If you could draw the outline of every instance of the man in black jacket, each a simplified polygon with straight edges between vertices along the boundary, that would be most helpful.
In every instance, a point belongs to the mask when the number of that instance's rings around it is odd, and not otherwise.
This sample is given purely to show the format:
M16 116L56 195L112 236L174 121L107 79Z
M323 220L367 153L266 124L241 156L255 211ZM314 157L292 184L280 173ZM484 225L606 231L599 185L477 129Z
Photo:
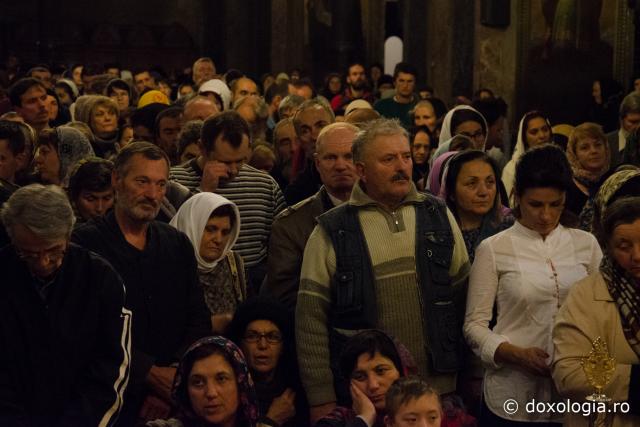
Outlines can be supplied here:
M0 250L0 270L3 276L0 285L0 425L23 426L112 426L121 410L123 396L129 377L131 313L124 306L124 288L121 279L109 264L99 256L68 241L75 219L66 195L59 187L34 184L17 190L4 206L1 216L12 242Z
M166 191L169 169L168 157L160 148L147 142L135 142L122 149L115 160L113 179L116 201L113 211L82 226L73 233L73 241L105 257L121 276L127 289L126 306L132 310L135 319L132 330L132 358L131 381L125 397L125 405L119 425L135 424L137 418L154 419L168 415L171 387L176 370L175 365L186 348L193 342L211 331L209 316L197 278L197 266L193 248L187 236L168 225L155 220Z

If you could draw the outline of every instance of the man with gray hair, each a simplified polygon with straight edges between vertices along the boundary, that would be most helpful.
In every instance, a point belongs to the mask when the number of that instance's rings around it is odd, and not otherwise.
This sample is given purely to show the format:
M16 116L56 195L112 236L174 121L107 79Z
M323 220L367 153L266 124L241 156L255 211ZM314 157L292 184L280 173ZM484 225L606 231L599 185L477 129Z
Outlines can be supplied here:
M631 134L640 127L640 94L633 92L624 97L619 110L620 128L606 135L608 140L611 154L610 163L613 169L622 161L622 155L628 139Z
M295 178L284 191L284 196L287 204L292 205L316 193L321 185L320 177L315 167L313 157L316 141L321 130L326 126L335 122L335 117L331 108L324 98L315 98L303 102L298 108L293 118L293 122L300 144L292 164L292 173Z
M358 131L357 127L348 123L341 122L331 124L325 127L318 136L314 158L315 165L323 185L316 194L286 209L277 216L273 224L269 244L268 268L265 283L261 289L261 293L271 295L293 310L295 308L304 248L309 237L317 223L316 217L348 200L357 177L351 151L352 143Z
M407 133L397 120L381 119L366 124L353 143L353 159L359 179L354 186L349 201L320 216L305 248L296 311L296 338L301 377L310 404L313 421L322 416L338 404L345 404L349 398L348 387L332 369L337 367L340 350L346 339L359 330L372 328L384 330L395 337L406 346L414 357L420 374L444 393L455 391L456 373L461 367L464 301L469 263L463 238L454 218L442 201L430 195L418 193L412 181L412 158Z
M129 378L131 312L124 308L125 291L121 278L103 258L69 241L75 219L72 208L63 190L56 186L33 184L16 190L3 207L0 216L12 242L0 250L0 269L2 276L0 283L0 379L0 425L78 425L111 426L118 417Z

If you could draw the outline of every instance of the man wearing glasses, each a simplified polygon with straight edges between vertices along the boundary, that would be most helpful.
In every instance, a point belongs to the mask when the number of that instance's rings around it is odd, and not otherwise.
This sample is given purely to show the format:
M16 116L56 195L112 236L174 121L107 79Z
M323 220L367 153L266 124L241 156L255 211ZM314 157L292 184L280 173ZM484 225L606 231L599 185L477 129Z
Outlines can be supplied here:
M119 276L105 260L69 241L75 218L66 194L59 187L34 184L17 190L4 205L0 216L12 242L0 250L0 294L0 425L112 425L120 411L123 396L129 377L131 313L124 306L124 286Z

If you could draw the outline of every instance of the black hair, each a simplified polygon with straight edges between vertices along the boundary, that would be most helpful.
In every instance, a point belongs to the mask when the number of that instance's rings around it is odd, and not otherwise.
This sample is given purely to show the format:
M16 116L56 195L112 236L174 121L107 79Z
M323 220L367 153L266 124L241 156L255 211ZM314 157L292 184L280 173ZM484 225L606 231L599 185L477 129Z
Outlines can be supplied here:
M241 373L236 371L236 364L232 359L231 355L218 345L214 343L205 343L184 355L181 361L181 373L185 376L181 380L175 392L175 396L179 403L189 408L193 411L188 391L189 379L193 366L196 362L207 358L213 355L219 355L223 357L226 362L230 365L236 377L235 381L238 382L238 378ZM242 417L242 412L238 411L238 416Z
M236 219L236 214L234 209L231 204L226 204L217 208L210 214L210 218L217 217L228 217L230 222L231 228L235 227Z
M74 101L76 100L76 97L71 87L67 81L61 80L59 80L55 83L54 88L59 88L65 91L70 98Z
M184 108L177 106L172 106L163 110L156 116L154 126L153 133L155 137L159 136L160 128L160 123L163 118L179 118L183 114Z
M393 76L394 82L396 79L400 72L401 73L410 74L415 78L417 77L417 71L415 67L411 64L407 62L400 62L395 66Z
M572 172L565 154L562 150L557 147L550 144L543 144L525 152L516 164L515 179L515 183L514 187L516 195L522 196L526 190L534 188L543 188L550 187L561 191L566 192L572 187Z
M487 122L488 126L492 126L499 118L507 116L507 103L501 98L489 98L487 99L475 99L472 103L472 107L476 109L485 119Z
M433 106L436 117L439 119L445 116L447 112L447 108L445 103L441 99L433 97L428 99L429 103L430 101L432 105Z
M541 112L537 110L533 110L528 112L523 116L522 123L522 132L521 137L526 149L529 149L526 136L528 127L530 121L536 118L542 118L549 127L550 136L552 133L551 126L546 116Z
M465 164L475 160L481 160L490 166L493 172L496 183L496 192L493 205L489 214L493 211L496 216L494 220L499 223L500 206L501 204L498 183L500 176L499 169L494 160L483 151L477 150L464 150L452 156L447 165L447 173L444 185L447 196L445 201L449 209L454 215L458 219L457 207L455 201L455 196L456 182L459 174Z
M294 87L299 88L305 87L305 86L310 88L312 92L312 98L315 98L316 94L315 86L309 78L304 77L299 79L294 82L291 83Z
M271 103L276 96L280 96L282 99L288 95L288 89L289 81L282 81L280 82L275 82L270 85L266 90L265 95L265 100L267 104L271 104Z
M425 124L420 126L414 126L409 129L409 140L411 147L415 138L418 133L426 133L429 138L430 145L430 149L435 149L438 145L438 141L433 137L433 133L430 130Z
M455 129L464 122L471 121L477 122L481 127L485 135L487 134L487 126L481 114L473 110L466 108L456 110L451 118L450 127L450 132L453 136L455 133Z
M46 91L46 88L40 80L30 77L20 79L9 88L9 96L12 106L16 107L21 107L21 99L22 95L26 93L30 89L35 86L39 86L44 91Z
M215 150L215 141L220 136L234 148L240 148L244 134L250 139L251 133L249 126L245 119L240 116L236 111L225 111L205 120L202 128L201 137L201 141L204 146L206 151L210 152Z
M117 88L128 92L130 100L129 101L131 105L133 99L133 95L131 86L125 81L121 79L117 78L109 81L105 89L104 94L107 96L111 96L112 92L113 92L113 88Z
M25 133L21 129L19 124L15 122L6 120L0 120L0 140L8 140L8 147L14 156L23 153L27 144Z
M68 188L69 196L72 203L77 199L82 191L102 192L111 188L111 177L114 166L113 162L108 160L96 157L81 160L76 165L70 175Z
M131 158L138 154L149 160L165 160L168 170L170 166L170 161L166 153L159 147L149 142L143 141L137 141L128 144L119 151L114 162L114 169L120 177L125 177Z
M345 378L350 378L357 365L357 360L362 355L367 353L371 358L377 353L391 360L401 376L405 374L400 356L393 340L386 334L378 330L366 330L351 337L346 343L341 352L339 361L340 373Z

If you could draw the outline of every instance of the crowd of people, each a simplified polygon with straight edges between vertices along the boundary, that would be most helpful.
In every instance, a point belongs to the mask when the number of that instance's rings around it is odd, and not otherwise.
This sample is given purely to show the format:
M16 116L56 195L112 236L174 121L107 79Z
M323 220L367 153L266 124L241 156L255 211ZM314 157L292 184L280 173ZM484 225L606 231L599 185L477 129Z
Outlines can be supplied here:
M220 73L211 57L195 60L188 74L168 78L154 69L125 70L118 65L12 68L0 72L0 400L0 424L10 426L302 427L509 426L584 426L607 417L614 427L640 425L640 77L629 94L603 92L604 81L594 81L593 98L582 123L556 123L542 111L528 110L513 133L509 131L507 104L486 87L449 105L418 81L412 64L398 62L392 75L384 75L380 65L350 64L343 73L328 74L321 88L298 70L254 79L235 69ZM529 412L527 402L583 401L593 390L582 364L599 337L615 360L602 392L627 409L613 413Z

